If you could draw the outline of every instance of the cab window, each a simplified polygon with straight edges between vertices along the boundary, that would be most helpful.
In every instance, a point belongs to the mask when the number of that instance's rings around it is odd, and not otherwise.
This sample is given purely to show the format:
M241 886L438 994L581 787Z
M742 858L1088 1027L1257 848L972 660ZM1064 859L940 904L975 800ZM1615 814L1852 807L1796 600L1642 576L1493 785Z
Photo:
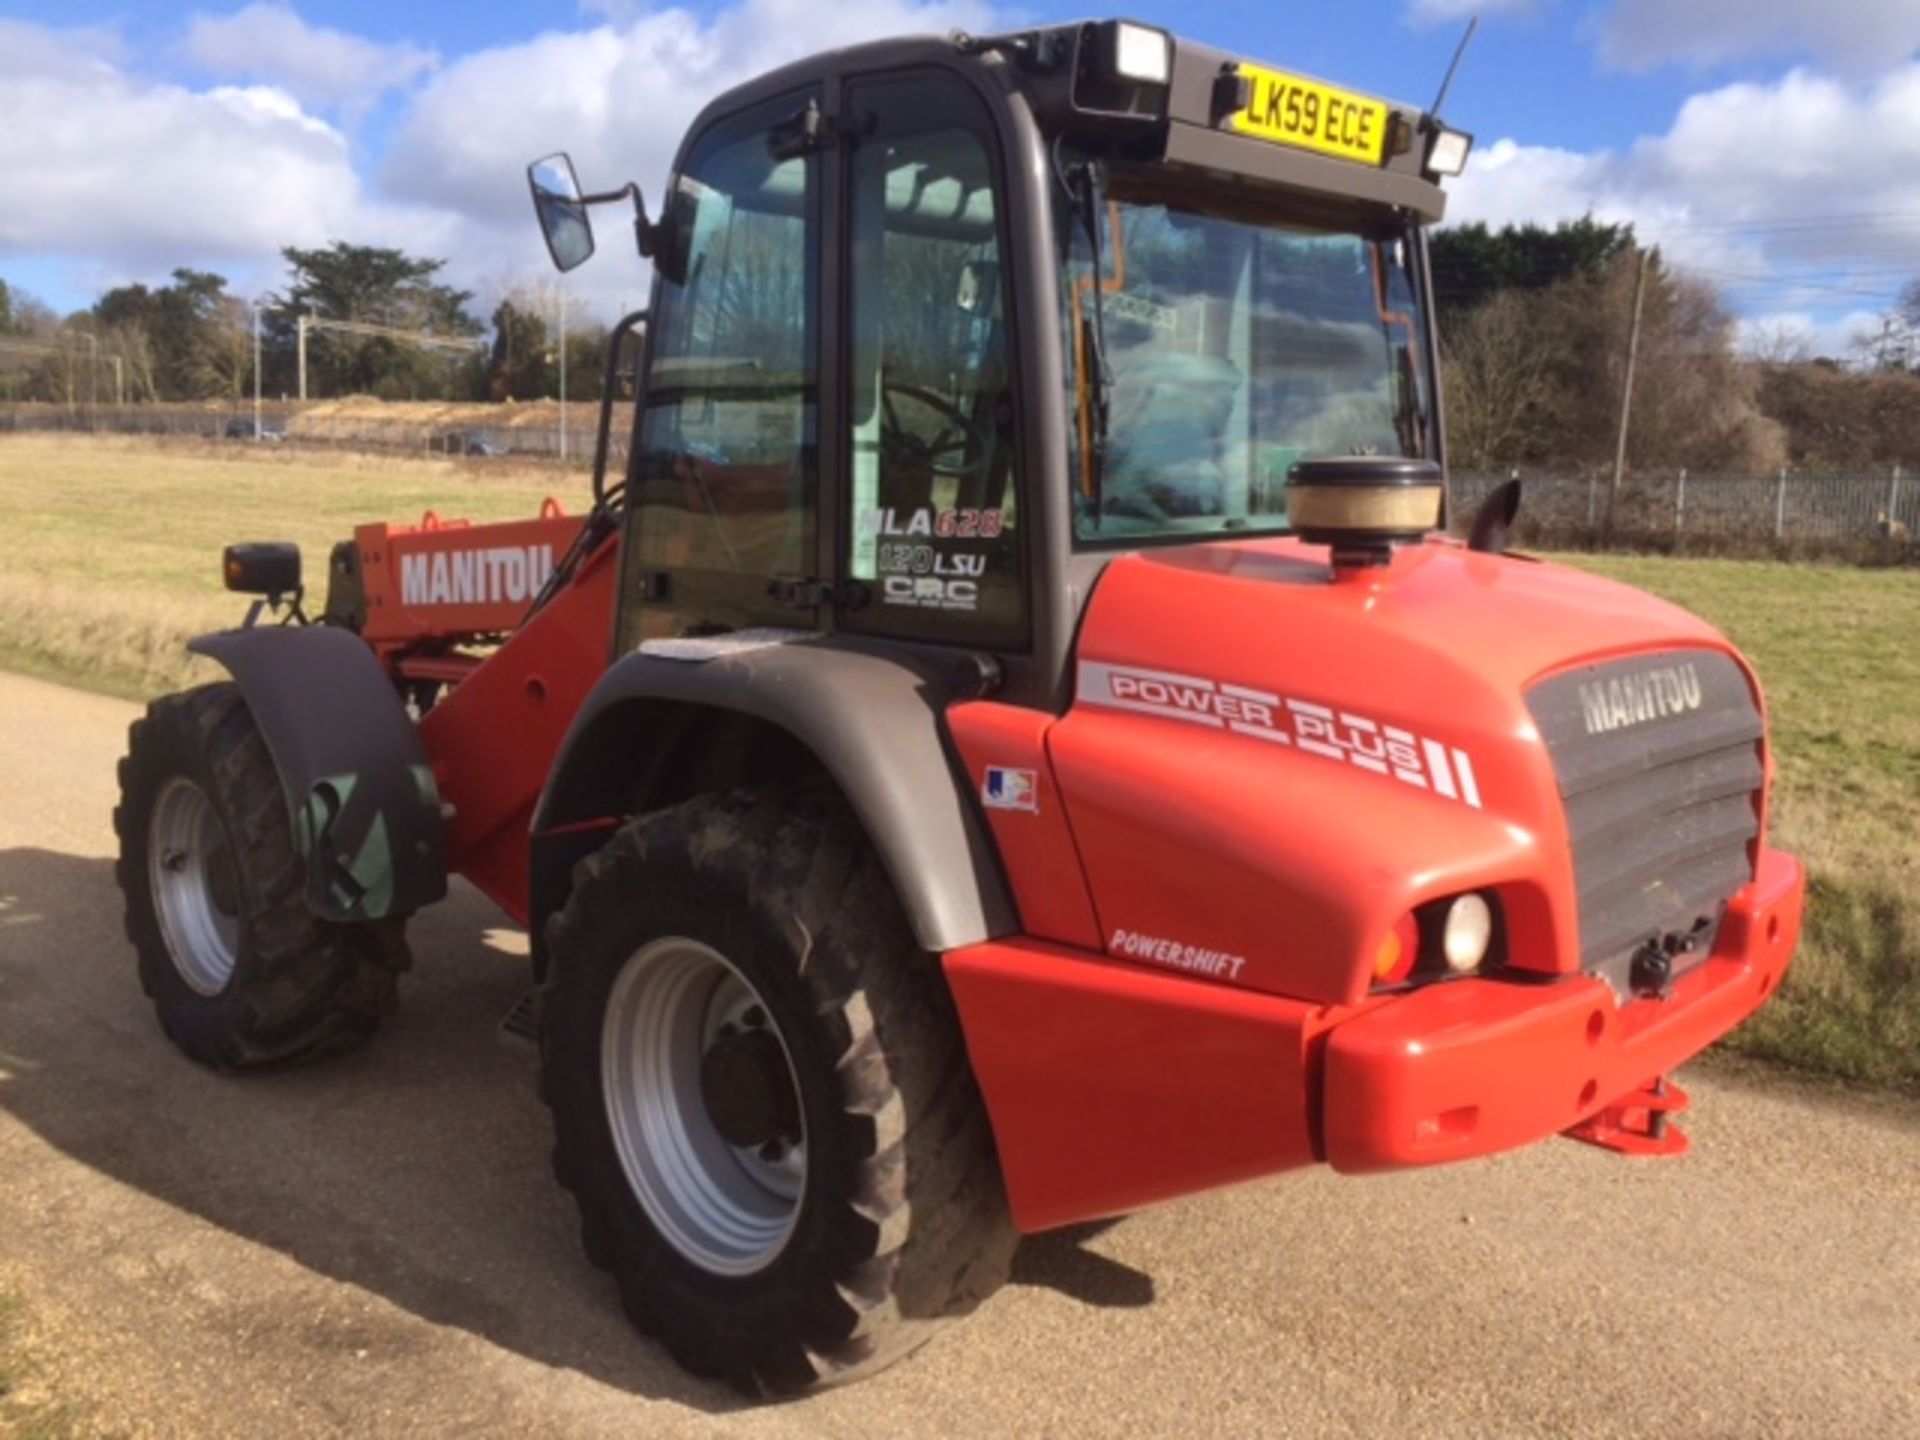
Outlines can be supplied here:
M1130 543L1135 539L1285 529L1287 472L1302 458L1357 455L1427 456L1431 442L1431 387L1422 371L1426 345L1412 236L1402 228L1339 229L1288 221L1271 210L1171 188L1154 173L1117 167L1064 213L1063 328L1075 472L1075 531L1078 541Z
M875 116L875 129L853 151L850 189L851 379L851 479L847 573L865 589L868 603L848 615L849 626L921 638L1006 647L1024 642L1026 629L1008 321L994 175L984 108L956 83L937 77L858 88L857 107Z
M812 156L782 157L769 142L770 127L795 109L791 101L719 127L698 144L675 181L672 205L687 233L678 275L658 283L639 447L625 614L644 613L640 634L649 637L728 626L803 623L803 618L769 595L769 577L813 572L817 405L816 224Z

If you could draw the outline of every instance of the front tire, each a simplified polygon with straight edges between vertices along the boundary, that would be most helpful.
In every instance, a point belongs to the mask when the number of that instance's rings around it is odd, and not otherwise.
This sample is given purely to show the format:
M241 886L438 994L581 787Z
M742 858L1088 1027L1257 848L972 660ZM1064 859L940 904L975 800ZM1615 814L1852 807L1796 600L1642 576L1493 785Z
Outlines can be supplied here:
M270 753L236 685L219 683L159 698L131 728L128 754L120 764L121 801L114 816L121 847L116 874L125 901L125 929L137 952L140 978L166 1034L190 1057L219 1070L241 1070L294 1063L349 1048L367 1039L396 1002L397 974L408 962L403 920L342 925L320 921L304 905L305 866L295 850L286 805Z
M664 1342L683 1366L753 1393L788 1394L870 1373L911 1352L946 1319L971 1310L1006 1278L1015 1244L989 1130L938 963L917 948L886 876L852 816L832 794L738 792L703 798L633 821L578 871L573 897L547 930L551 964L543 1008L543 1092L554 1114L556 1174L577 1199L588 1256L614 1275L631 1319Z

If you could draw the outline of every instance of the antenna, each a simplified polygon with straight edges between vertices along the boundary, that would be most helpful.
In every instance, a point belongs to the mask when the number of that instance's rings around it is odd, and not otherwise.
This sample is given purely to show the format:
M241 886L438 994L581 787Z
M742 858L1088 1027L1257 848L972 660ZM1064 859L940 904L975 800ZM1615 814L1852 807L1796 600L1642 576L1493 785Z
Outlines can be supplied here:
M1479 16L1476 12L1470 19L1440 86L1439 91L1428 113L1437 117L1444 102L1459 66L1479 24Z

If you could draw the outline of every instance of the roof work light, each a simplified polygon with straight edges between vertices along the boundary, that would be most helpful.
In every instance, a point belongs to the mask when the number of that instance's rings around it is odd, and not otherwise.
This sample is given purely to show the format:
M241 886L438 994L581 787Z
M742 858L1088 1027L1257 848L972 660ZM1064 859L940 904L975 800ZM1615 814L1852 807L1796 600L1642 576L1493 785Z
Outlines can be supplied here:
M1075 47L1071 57L1071 105L1078 120L1126 128L1164 121L1171 89L1174 43L1167 31L1129 21L1113 20L1083 24L1075 30Z
M1114 23L1112 34L1112 65L1115 74L1120 78L1144 84L1165 85L1171 81L1172 45L1170 36L1164 31L1126 21Z
M1427 169L1435 175L1456 177L1463 173L1473 142L1473 135L1442 127L1437 129L1428 152Z

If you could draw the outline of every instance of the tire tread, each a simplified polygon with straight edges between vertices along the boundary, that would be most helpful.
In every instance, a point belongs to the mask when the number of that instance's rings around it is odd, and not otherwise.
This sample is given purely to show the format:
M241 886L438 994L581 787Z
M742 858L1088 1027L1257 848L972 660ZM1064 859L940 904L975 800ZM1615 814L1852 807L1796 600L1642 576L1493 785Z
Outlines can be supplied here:
M163 1030L189 1055L217 1069L234 1071L293 1065L364 1043L397 1002L397 975L410 964L401 919L337 925L319 920L304 906L305 866L294 845L287 809L271 754L237 686L223 682L161 697L130 728L128 753L119 763L121 801L113 815L120 848L115 873L124 898L124 929L139 954L142 985L156 1007ZM167 779L192 768L226 826L239 869L244 940L233 983L218 997L198 997L177 982L148 888L146 850L151 803Z
M863 1136L854 1184L838 1201L863 1221L861 1253L844 1255L822 1295L800 1297L819 1320L780 1337L700 1334L672 1306L663 1306L632 1246L620 1244L622 1197L603 1193L582 1147L591 1128L565 1112L566 1087L546 1075L559 1064L551 1031L543 1032L543 1096L555 1113L555 1175L577 1200L587 1256L615 1276L628 1316L696 1374L719 1376L752 1393L790 1393L870 1375L921 1346L947 1320L973 1309L1006 1279L1015 1243L986 1116L966 1057L958 1020L935 958L918 950L883 867L851 811L831 792L770 790L710 794L631 822L576 868L572 896L545 932L552 958L543 1010L550 1016L596 935L623 922L634 897L663 882L659 868L685 861L700 881L739 894L767 931L785 936L823 1028L843 1038L835 1062L847 1132Z

